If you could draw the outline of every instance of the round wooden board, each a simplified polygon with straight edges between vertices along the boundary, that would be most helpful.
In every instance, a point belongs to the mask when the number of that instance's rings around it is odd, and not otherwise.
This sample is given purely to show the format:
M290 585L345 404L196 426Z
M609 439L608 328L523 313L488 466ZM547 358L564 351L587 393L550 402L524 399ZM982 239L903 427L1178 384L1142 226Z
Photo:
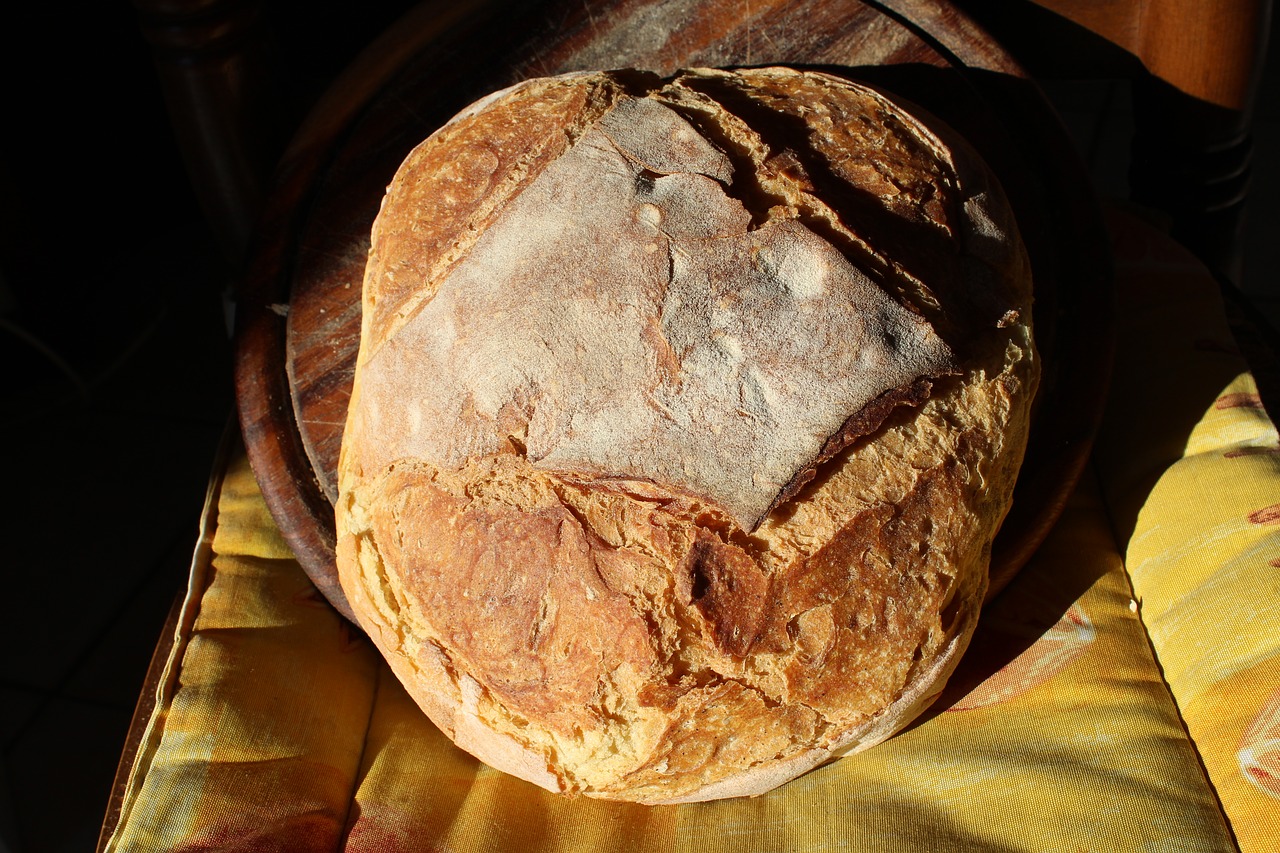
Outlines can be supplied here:
M993 166L1014 205L1032 261L1037 286L1036 333L1046 366L1029 448L1011 512L997 541L992 566L992 593L1006 585L1052 527L1088 456L1101 408L1110 351L1110 280L1107 242L1086 174L1051 108L1010 57L985 33L942 0L759 0L750 4L720 0L561 0L452 3L433 0L416 8L368 51L327 94L286 155L238 308L237 394L246 447L272 514L310 577L337 608L350 617L334 566L336 468L359 340L361 283L371 227L386 185L409 150L475 98L525 78L593 68L638 67L668 74L682 67L786 64L814 66L881 86L926 107L966 136Z

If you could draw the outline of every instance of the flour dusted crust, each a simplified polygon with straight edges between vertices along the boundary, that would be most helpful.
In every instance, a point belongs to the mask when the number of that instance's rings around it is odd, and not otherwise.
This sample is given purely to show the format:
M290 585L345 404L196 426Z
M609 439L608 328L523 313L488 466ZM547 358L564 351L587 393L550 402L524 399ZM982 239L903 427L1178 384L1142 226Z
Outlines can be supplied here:
M473 105L413 151L394 178L375 226L364 288L362 341L339 469L338 567L351 607L408 690L443 732L484 762L551 790L658 804L760 794L826 761L880 742L915 717L941 689L971 635L984 593L991 541L1009 505L1039 371L1030 332L1030 272L1005 199L980 160L945 128L877 91L826 74L778 69L691 70L666 80L634 71L532 80Z

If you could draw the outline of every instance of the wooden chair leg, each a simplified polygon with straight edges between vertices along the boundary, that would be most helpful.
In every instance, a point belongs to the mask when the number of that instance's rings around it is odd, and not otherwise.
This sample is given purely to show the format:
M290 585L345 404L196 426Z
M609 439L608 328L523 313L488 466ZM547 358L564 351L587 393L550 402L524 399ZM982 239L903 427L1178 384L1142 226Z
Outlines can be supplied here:
M254 0L134 0L142 31L151 46L174 131L199 200L222 251L235 270L242 264L272 169L280 153L288 129L280 108L282 100L273 67L270 41L259 3Z

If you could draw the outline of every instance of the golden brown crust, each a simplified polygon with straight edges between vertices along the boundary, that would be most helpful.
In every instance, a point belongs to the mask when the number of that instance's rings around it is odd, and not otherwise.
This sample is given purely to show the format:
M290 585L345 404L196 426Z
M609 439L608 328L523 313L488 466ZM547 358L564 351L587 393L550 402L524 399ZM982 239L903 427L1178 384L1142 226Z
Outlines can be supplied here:
M552 790L653 803L759 794L831 758L880 742L917 715L940 689L971 634L986 585L989 545L1006 511L1024 444L1037 373L1029 321L1030 275L1007 205L983 165L943 130L876 92L826 75L771 69L687 72L665 82L639 75L593 74L533 82L487 100L444 128L405 161L379 217L365 284L365 328L340 468L339 573L354 611L421 707L456 743L496 767ZM496 245L540 198L573 192L572 176L619 195L636 225L614 230L614 255L671 245L668 264L623 276L636 284L621 301L611 282L591 284L589 305L642 318L598 357L626 389L593 405L625 411L627 396L637 386L652 391L656 415L634 414L629 423L680 418L682 399L699 375L699 322L669 295L693 280L721 293L720 353L782 381L752 413L781 422L804 415L813 439L797 443L778 426L739 434L744 389L767 386L719 384L698 399L698 419L676 434L655 428L640 442L600 418L585 437L574 407L554 408L573 378L524 368L535 379L474 384L494 359L465 362L419 360L442 323L450 326L447 353L487 353L455 342L469 335L493 335L482 305L504 305L503 280L520 284L517 328L554 350L571 313L506 269L527 256ZM780 310L827 311L846 285L872 319L803 313L868 330L838 341L842 328L784 327L804 341L772 348L790 352L798 390L785 387L785 362L724 317L739 309L768 327ZM743 239L763 253L779 238L797 261L761 265L741 291L728 288L716 276L737 276L727 259L708 278L680 279L679 255L700 240L707 257L736 258L710 243ZM812 352L829 364L827 385L860 370L872 379L833 395L803 377ZM586 151L605 169L630 170L625 181L592 183L577 165ZM478 285L476 265L498 280L499 302L469 303ZM484 193L455 190L486 150ZM751 452L787 458L781 474L763 477ZM757 315L736 307L734 293L771 293ZM461 400L447 420L421 400ZM725 457L696 431L709 430L735 449ZM587 373L599 367L567 356L550 360Z
M469 243L491 223L507 200L571 145L576 124L589 122L598 106L590 103L594 87L558 80L534 87L522 87L507 98L495 99L481 116L466 111L455 120L446 133L433 136L411 154L411 167L403 171L393 189L401 215L381 218L379 242L371 248L368 279L377 285L365 291L371 323L370 339L387 340L414 309L433 294L432 285L466 253Z

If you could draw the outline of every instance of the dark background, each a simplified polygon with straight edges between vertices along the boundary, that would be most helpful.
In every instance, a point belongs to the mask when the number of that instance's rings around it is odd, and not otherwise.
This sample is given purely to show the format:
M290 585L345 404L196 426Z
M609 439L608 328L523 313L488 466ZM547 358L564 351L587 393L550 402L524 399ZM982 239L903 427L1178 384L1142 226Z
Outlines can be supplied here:
M151 654L168 610L184 585L210 467L232 414L227 315L238 270L221 255L196 203L173 136L147 42L128 2L28 4L26 21L2 28L0 158L0 446L4 455L0 611L7 636L0 674L0 851L89 851L96 841L121 747ZM291 127L357 52L412 4L403 1L312 3L272 0L264 3L283 85L282 126ZM1273 61L1262 91L1244 287L1264 313L1280 317L1280 173L1280 95ZM1126 83L1044 81L1104 196L1125 195L1130 110Z
M86 851L94 848L129 721L161 626L186 577L211 464L232 415L232 379L226 315L237 270L221 254L195 200L168 118L149 46L128 0L26 5L27 20L0 28L0 355L0 444L3 460L0 616L6 637L0 673L0 851ZM410 5L406 0L320 3L271 0L263 4L275 42L283 96L281 124L291 127L352 57Z

